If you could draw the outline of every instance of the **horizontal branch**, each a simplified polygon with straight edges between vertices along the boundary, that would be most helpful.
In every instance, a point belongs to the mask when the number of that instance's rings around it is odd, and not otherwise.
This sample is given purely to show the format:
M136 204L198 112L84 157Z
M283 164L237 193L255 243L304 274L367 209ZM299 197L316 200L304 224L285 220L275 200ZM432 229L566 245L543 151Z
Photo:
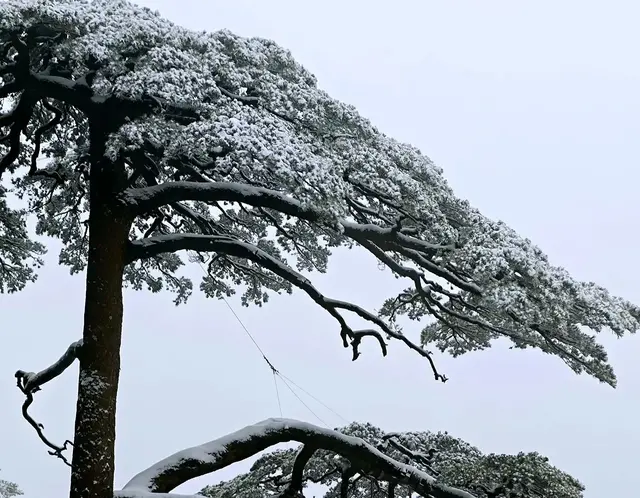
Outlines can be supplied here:
M254 245L225 236L190 234L171 234L145 238L131 242L128 253L128 262L154 257L162 253L190 250L200 252L214 252L250 260L286 280L309 295L313 301L332 315L339 322L344 347L352 347L354 361L359 357L359 348L362 338L368 336L376 338L385 357L387 353L386 345L380 333L374 330L352 330L338 310L344 310L354 313L363 319L378 326L389 338L398 340L428 360L435 379L446 383L447 377L438 371L430 352L416 344L403 334L393 329L380 317L353 303L329 298L325 296L313 286L310 280L281 261Z
M287 215L313 222L322 222L327 216L320 210L302 203L289 196L275 190L238 183L228 182L200 182L178 181L147 187L126 189L120 196L121 202L134 209L136 215L147 213L168 204L184 201L219 202L238 202L257 207L272 209ZM454 246L433 244L405 234L400 230L393 228L385 228L372 224L359 224L344 220L338 220L347 236L352 237L356 235L373 240L380 239L397 242L404 246L418 250L451 250Z
M114 130L128 119L136 119L142 116L156 112L161 112L169 119L185 124L192 122L200 117L199 113L195 108L171 103L155 97L146 95L139 98L129 98L120 96L95 94L83 79L76 81L63 77L31 72L26 87L42 98L51 98L68 104L80 110L89 116L100 116L109 120L110 128Z
M85 86L79 83L67 78L39 73L31 72L25 86L29 90L35 93L39 98L51 98L68 104L84 112L89 112L92 107L91 90Z
M168 119L185 124L192 122L200 118L200 112L192 106L176 104L148 95L137 98L122 97L109 94L105 95L95 94L88 84L86 78L76 80L44 73L30 71L27 77L19 83L5 84L2 88L7 92L19 92L24 90L32 94L36 99L49 98L71 105L89 116L95 116L108 121L110 127L113 131L128 119L136 119L145 115L160 112Z
M307 423L289 419L269 419L201 445L183 450L155 464L137 475L126 484L118 498L155 498L163 495L145 495L145 493L167 493L191 479L211 473L252 456L276 444L292 441L297 441L311 448L316 448L333 452L350 461L353 467L369 475L380 476L381 480L406 485L419 494L436 498L476 498L471 493L439 483L432 476L416 468L394 460L359 438L348 436L334 430L326 429Z
M178 181L153 186L127 189L120 196L120 201L134 210L135 215L145 214L166 205L182 201L219 202L236 202L277 211L286 215L317 223L323 223L327 216L320 210L300 202L280 192L271 189L230 182L200 182ZM422 265L431 272L446 279L456 286L473 294L481 295L481 290L476 284L464 280L427 259L422 253L435 250L452 250L455 246L434 244L403 233L402 229L381 227L374 224L361 224L342 219L337 221L342 227L344 235L356 241L371 241L382 247L392 250L403 249L410 252L414 260L420 255Z
M136 215L140 215L154 210L171 203L183 201L218 202L239 202L258 207L273 209L287 215L296 217L311 221L319 221L323 218L320 212L286 195L274 190L237 183L227 182L198 182L181 181L177 182L170 182L148 187L127 189L120 196L122 203L134 209Z

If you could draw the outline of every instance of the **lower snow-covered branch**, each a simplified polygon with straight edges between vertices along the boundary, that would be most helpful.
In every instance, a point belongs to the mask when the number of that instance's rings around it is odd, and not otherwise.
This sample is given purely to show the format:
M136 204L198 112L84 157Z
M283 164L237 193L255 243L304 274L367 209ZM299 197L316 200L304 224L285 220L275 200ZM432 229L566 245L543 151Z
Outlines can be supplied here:
M28 410L33 401L33 394L39 390L41 386L62 374L73 362L78 356L82 346L82 339L71 344L58 360L48 367L36 373L19 370L15 374L18 388L25 394L26 398L22 406L22 414L25 419L34 429L44 444L50 448L49 454L62 459L65 464L70 465L63 452L67 450L72 444L70 440L65 441L63 445L57 445L50 441L43 433L44 426L33 419Z
M249 260L272 272L302 290L339 322L344 346L353 348L353 360L359 357L358 348L363 337L371 336L377 340L385 356L387 354L386 345L380 332L371 329L361 330L353 330L346 322L339 310L351 311L371 323L375 324L389 337L399 340L429 359L436 380L446 380L446 378L438 373L428 352L412 342L406 337L390 328L382 319L361 307L351 303L328 298L318 291L310 280L281 261L255 245L225 236L190 234L172 234L144 238L130 243L128 258L129 262L153 257L162 253L183 250L191 250L201 252L215 252Z
M126 484L122 491L115 494L119 498L179 498L175 495L163 495L154 493L167 493L189 480L215 471L252 456L276 444L292 441L300 442L308 449L332 451L348 460L353 468L364 474L375 476L380 480L406 485L419 494L436 498L476 498L471 493L439 483L432 476L416 468L397 461L381 452L360 438L345 435L339 432L292 419L268 419L258 423L199 446L189 448L174 454L138 474Z
M131 263L136 260L150 258L162 253L183 250L190 250L202 252L214 252L247 259L274 273L305 292L320 306L328 312L339 322L344 346L352 346L354 361L359 355L359 346L363 337L371 336L377 340L385 356L387 352L386 345L382 336L378 331L369 329L363 330L354 330L349 327L339 310L344 310L354 313L363 319L375 325L390 338L401 341L411 349L428 359L435 379L445 382L447 377L439 373L429 352L413 342L403 334L389 327L387 323L376 315L353 303L327 298L313 286L310 280L278 259L254 245L225 236L190 234L172 234L144 238L130 243L128 259Z

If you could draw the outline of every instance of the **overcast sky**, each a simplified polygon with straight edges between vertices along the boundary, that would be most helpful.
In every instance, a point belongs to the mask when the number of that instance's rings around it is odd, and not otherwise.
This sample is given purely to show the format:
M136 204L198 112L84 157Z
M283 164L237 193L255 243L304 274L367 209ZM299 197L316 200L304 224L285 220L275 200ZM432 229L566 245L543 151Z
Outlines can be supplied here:
M553 263L566 267L577 278L594 281L640 304L640 267L637 260L640 109L638 58L640 4L632 1L514 1L326 0L318 3L293 0L152 0L138 2L159 10L173 21L197 30L230 29L238 33L274 39L317 75L321 88L356 107L385 133L416 145L442 167L456 192L491 217L500 218L545 249ZM504 345L453 360L438 354L439 367L452 379L445 385L434 382L425 361L394 343L387 359L371 346L355 364L341 344L335 323L306 297L298 294L275 298L268 307L246 309L230 302L277 368L348 420L369 421L388 430L446 430L488 452L539 451L587 485L586 497L633 496L640 462L640 336L618 339L602 334L620 382L616 390L569 371L560 360L535 351L509 351ZM122 486L133 474L182 447L201 443L279 413L271 373L225 304L195 295L187 306L174 308L170 295L127 292L118 421L116 486ZM20 414L21 394L13 382L15 369L37 370L48 364L81 335L84 279L56 266L58 245L52 244L48 264L37 283L18 295L0 296L0 477L20 483L28 498L64 497L68 488L69 469L50 455ZM376 308L398 283L360 251L336 253L328 274L314 279L325 293ZM38 392L34 412L54 441L73 437L77 366ZM280 386L283 416L319 423L293 395ZM247 467L243 465L184 485L179 490L187 493ZM310 399L305 402L331 427L345 422Z

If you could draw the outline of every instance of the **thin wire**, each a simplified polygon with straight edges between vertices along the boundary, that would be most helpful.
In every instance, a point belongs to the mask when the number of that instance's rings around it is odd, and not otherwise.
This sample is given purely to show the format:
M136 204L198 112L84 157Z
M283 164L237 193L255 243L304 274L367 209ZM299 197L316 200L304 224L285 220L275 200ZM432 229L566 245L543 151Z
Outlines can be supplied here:
M278 389L276 373L277 372L273 371L273 377L276 394L278 405L280 415L281 419L283 416L281 402L279 394L279 389Z
M265 353L242 321L237 313L223 295L221 297L223 301L246 333L272 371L274 378L276 392L281 418L282 416L282 410L276 376L279 376L285 385L304 406L323 424L327 427L329 427L298 395L287 382L287 380L301 391L319 403L338 417L348 424L348 420L342 416L323 402L280 372L271 362L267 357ZM207 272L201 262L197 262L206 275Z
M278 374L283 382L288 388L292 393L309 412L326 427L329 428L329 425L321 418L303 401L282 376L282 375L278 373Z
M251 340L256 347L271 367L271 364L266 357L266 355L252 335L244 324L240 319L238 315L225 298L221 296L223 301L235 317Z
M301 391L313 399L346 423L349 423L349 421L330 407L323 402L312 394L297 384L292 380L280 372L278 373L282 378L287 380Z

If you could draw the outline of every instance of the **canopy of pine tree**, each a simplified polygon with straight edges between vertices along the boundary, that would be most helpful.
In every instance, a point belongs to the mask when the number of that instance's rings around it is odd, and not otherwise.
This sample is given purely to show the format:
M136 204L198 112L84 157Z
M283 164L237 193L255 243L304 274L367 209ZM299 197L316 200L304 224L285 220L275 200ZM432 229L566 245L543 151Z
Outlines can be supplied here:
M595 284L574 281L565 270L551 264L540 249L501 222L490 220L452 193L439 167L415 148L384 135L352 107L335 100L318 88L315 78L272 40L239 37L229 32L196 33L174 25L153 12L121 0L9 0L0 5L0 96L5 112L0 115L0 173L4 181L0 194L0 290L17 291L34 278L43 248L24 227L28 212L37 216L36 233L58 237L65 244L59 260L76 272L86 267L88 210L106 208L90 204L91 158L95 153L107 160L112 201L128 208L133 216L125 277L134 288L173 289L180 303L190 295L192 282L176 273L183 260L174 252L186 250L209 268L200 288L209 296L229 295L242 286L244 302L266 302L269 293L301 288L338 320L345 345L356 343L374 331L353 331L346 323L343 311L354 311L371 322L374 328L421 351L393 325L399 314L423 320L421 342L456 355L489 347L494 339L506 337L518 348L534 347L559 357L578 373L584 371L612 385L616 378L593 334L607 328L619 336L638 329L640 309ZM332 246L360 246L409 284L406 290L384 302L377 317L353 305L327 299L294 269L325 271ZM11 208L14 195L28 202L27 210Z

